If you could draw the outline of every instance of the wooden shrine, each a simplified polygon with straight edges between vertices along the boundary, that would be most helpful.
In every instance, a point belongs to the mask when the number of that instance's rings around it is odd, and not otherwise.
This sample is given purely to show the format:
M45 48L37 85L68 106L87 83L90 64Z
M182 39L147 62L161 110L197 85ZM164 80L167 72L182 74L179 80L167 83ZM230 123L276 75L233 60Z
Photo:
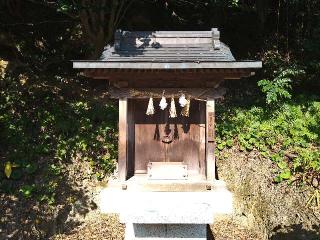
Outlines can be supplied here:
M261 61L236 61L227 45L220 41L220 32L215 27L210 31L168 31L140 32L116 31L114 45L106 47L104 52L99 60L73 61L73 67L83 70L85 75L91 78L107 80L110 98L119 98L119 154L118 163L119 179L123 181L127 180L134 176L143 176L150 180L159 179L200 180L213 181L215 177L215 99L221 98L226 91L221 86L224 80L248 77L254 74L254 70L262 66ZM152 97L154 114L146 114L150 99ZM168 106L164 110L160 109L159 103L164 97ZM188 114L182 114L186 107L180 104L181 100L188 101ZM172 117L170 112L173 100L177 117Z

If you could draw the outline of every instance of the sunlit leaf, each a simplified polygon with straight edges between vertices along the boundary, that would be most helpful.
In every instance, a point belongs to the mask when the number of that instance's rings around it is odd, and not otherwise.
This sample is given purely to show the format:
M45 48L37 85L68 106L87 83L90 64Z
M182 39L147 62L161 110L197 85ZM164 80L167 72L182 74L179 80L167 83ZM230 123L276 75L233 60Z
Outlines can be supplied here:
M7 178L10 178L12 171L12 166L11 161L10 163L9 161L5 163L5 165L4 172Z
M287 179L285 180L290 179L291 175L291 173L289 169L286 170L280 173L282 174L278 175L283 179Z

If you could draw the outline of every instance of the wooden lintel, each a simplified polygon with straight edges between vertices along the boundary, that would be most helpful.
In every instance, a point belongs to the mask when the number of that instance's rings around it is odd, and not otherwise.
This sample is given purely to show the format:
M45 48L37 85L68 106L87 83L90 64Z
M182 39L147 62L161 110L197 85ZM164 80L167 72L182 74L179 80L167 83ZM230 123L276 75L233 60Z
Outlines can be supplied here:
M131 98L140 99L152 97L157 98L161 98L164 90L167 97L173 97L178 98L183 93L188 97L199 100L214 99L223 98L224 94L225 94L226 90L225 88L119 88L109 87L109 94L110 98Z
M206 84L206 87L210 88L208 87L214 88L218 88L220 85L224 80L225 79L220 79L213 81L207 80L205 84Z
M128 81L112 81L111 84L118 88L127 88L129 85Z
M199 81L219 78L226 79L239 79L243 77L251 76L251 69L200 69L194 70L190 69L174 70L170 69L166 70L152 70L147 69L143 70L133 70L128 71L124 69L115 71L114 69L94 69L94 71L90 70L85 70L85 76L97 79L109 79L117 81L120 80L129 80L131 81L147 79L151 80L158 79L167 80L178 79L182 80L189 79L193 79Z

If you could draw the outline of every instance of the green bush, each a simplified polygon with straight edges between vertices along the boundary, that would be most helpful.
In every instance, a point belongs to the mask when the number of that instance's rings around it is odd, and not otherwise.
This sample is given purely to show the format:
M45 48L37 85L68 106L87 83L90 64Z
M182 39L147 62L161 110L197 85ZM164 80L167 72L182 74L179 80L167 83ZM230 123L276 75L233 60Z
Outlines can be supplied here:
M270 159L277 165L279 170L277 175L274 180L278 182L285 180L293 181L300 180L310 183L313 176L319 176L320 170L320 102L308 99L303 99L300 101L286 103L277 109L271 109L263 107L252 107L248 109L238 107L234 107L232 112L226 110L231 106L225 106L218 109L217 130L217 149L222 150L235 144L239 146L240 150L245 151L257 150L265 157Z
M289 66L291 67L281 68L273 71L272 78L271 80L267 79L263 79L258 82L258 86L260 87L262 92L266 95L266 103L269 104L275 104L279 102L287 99L291 99L291 91L292 87L293 79L304 74L305 72L301 69L299 69L295 66Z
M0 164L0 191L21 193L24 197L32 197L36 192L40 200L46 200L52 203L56 185L50 181L59 182L59 177L64 174L64 168L73 158L82 161L88 161L92 169L92 174L100 179L109 174L114 170L117 154L117 110L112 103L102 103L89 96L78 93L71 94L76 83L70 84L64 83L60 85L66 89L57 88L59 79L45 79L39 84L33 84L29 78L29 84L19 82L21 76L7 77L1 80L0 109L0 153L3 160ZM41 176L42 183L34 185L38 176Z

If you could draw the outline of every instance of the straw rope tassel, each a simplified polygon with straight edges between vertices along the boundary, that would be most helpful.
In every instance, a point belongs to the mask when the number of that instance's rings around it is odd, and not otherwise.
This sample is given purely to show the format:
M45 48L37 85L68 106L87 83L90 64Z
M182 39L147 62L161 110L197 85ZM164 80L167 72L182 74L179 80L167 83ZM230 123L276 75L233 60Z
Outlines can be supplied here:
M177 116L175 104L174 98L172 96L171 101L171 103L169 113L170 113L169 117L172 118L176 118Z
M184 94L181 94L181 95L178 101L181 107L183 108L187 103L187 101Z
M185 117L189 117L190 110L189 112L190 108L190 98L188 98L187 101L186 105L182 108L181 115Z
M153 103L153 98L151 97L150 96L147 109L146 114L147 115L152 115L156 112L155 111Z
M167 105L166 98L163 96L165 95L163 95L159 104L160 109L163 110L167 107L168 103Z

